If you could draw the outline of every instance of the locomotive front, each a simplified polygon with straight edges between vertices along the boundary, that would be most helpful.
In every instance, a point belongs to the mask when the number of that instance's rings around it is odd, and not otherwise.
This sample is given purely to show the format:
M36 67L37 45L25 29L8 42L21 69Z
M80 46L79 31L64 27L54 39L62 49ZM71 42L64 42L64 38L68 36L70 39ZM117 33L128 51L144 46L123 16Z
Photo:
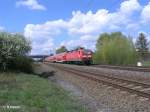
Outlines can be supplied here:
M92 56L93 52L91 50L87 49L81 49L81 53L82 51L81 56L82 60L84 64L88 65L92 64Z

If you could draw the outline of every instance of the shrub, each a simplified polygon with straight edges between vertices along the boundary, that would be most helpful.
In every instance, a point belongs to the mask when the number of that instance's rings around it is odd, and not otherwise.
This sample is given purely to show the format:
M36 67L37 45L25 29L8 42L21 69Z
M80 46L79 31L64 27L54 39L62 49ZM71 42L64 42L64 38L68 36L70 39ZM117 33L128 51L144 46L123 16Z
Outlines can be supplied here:
M33 60L31 58L24 56L19 56L17 57L16 57L12 60L9 61L8 68L9 70L13 70L21 72L29 73L33 73Z
M97 49L94 56L94 62L97 63L105 64L122 65L135 65L137 60L137 56L136 51L131 39L126 37L127 36L122 35L122 33L118 32L114 32L116 33L107 34L106 36L106 33L99 37L98 41L96 45Z
M30 63L30 59L27 58L26 55L29 51L30 53L31 48L30 43L23 35L19 34L13 34L4 32L0 32L0 70L2 71L6 71L10 69L13 69L14 67L15 71L17 67L18 69L23 71L27 70L27 72L30 68L30 67L32 60Z

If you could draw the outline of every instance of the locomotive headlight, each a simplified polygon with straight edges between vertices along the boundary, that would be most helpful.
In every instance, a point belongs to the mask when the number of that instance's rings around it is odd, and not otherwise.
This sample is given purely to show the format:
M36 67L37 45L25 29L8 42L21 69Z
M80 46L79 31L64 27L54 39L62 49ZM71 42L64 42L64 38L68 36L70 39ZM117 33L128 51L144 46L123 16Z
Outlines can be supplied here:
M89 57L86 55L82 56L85 57Z

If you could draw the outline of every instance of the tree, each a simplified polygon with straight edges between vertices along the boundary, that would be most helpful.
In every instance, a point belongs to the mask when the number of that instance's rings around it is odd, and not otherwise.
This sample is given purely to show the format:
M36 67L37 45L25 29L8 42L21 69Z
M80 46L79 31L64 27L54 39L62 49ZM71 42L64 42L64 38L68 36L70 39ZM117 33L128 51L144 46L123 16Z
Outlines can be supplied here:
M0 67L1 69L6 70L6 68L8 64L11 60L13 60L17 57L21 56L25 56L31 49L30 42L26 40L26 39L23 35L19 34L12 34L4 32L0 32Z
M97 41L96 46L97 48L103 44L103 42L109 40L110 36L108 33L104 33L100 35Z
M144 57L147 52L148 54L148 47L149 43L144 34L145 33L140 33L138 38L137 38L136 42L135 46L136 44L136 48L140 54L140 56Z
M66 47L64 46L62 46L56 50L56 54L62 53L63 52L67 52L68 51Z
M131 39L127 37L120 32L114 32L110 34L107 33L101 34L97 41L96 46L96 51L94 55L94 62L97 63L107 64L122 65L128 65L135 64L136 62L137 57L136 56L136 51L133 43Z

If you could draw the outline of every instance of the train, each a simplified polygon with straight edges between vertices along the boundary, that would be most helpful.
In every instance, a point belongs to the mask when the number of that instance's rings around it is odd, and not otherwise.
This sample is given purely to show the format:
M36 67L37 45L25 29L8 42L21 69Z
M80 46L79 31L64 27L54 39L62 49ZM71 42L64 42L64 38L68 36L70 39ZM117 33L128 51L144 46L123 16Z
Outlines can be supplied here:
M93 53L92 50L82 48L78 48L78 49L70 51L65 52L50 56L47 57L43 60L46 62L57 63L55 62L59 63L72 64L80 64L91 65L92 63L92 57Z

